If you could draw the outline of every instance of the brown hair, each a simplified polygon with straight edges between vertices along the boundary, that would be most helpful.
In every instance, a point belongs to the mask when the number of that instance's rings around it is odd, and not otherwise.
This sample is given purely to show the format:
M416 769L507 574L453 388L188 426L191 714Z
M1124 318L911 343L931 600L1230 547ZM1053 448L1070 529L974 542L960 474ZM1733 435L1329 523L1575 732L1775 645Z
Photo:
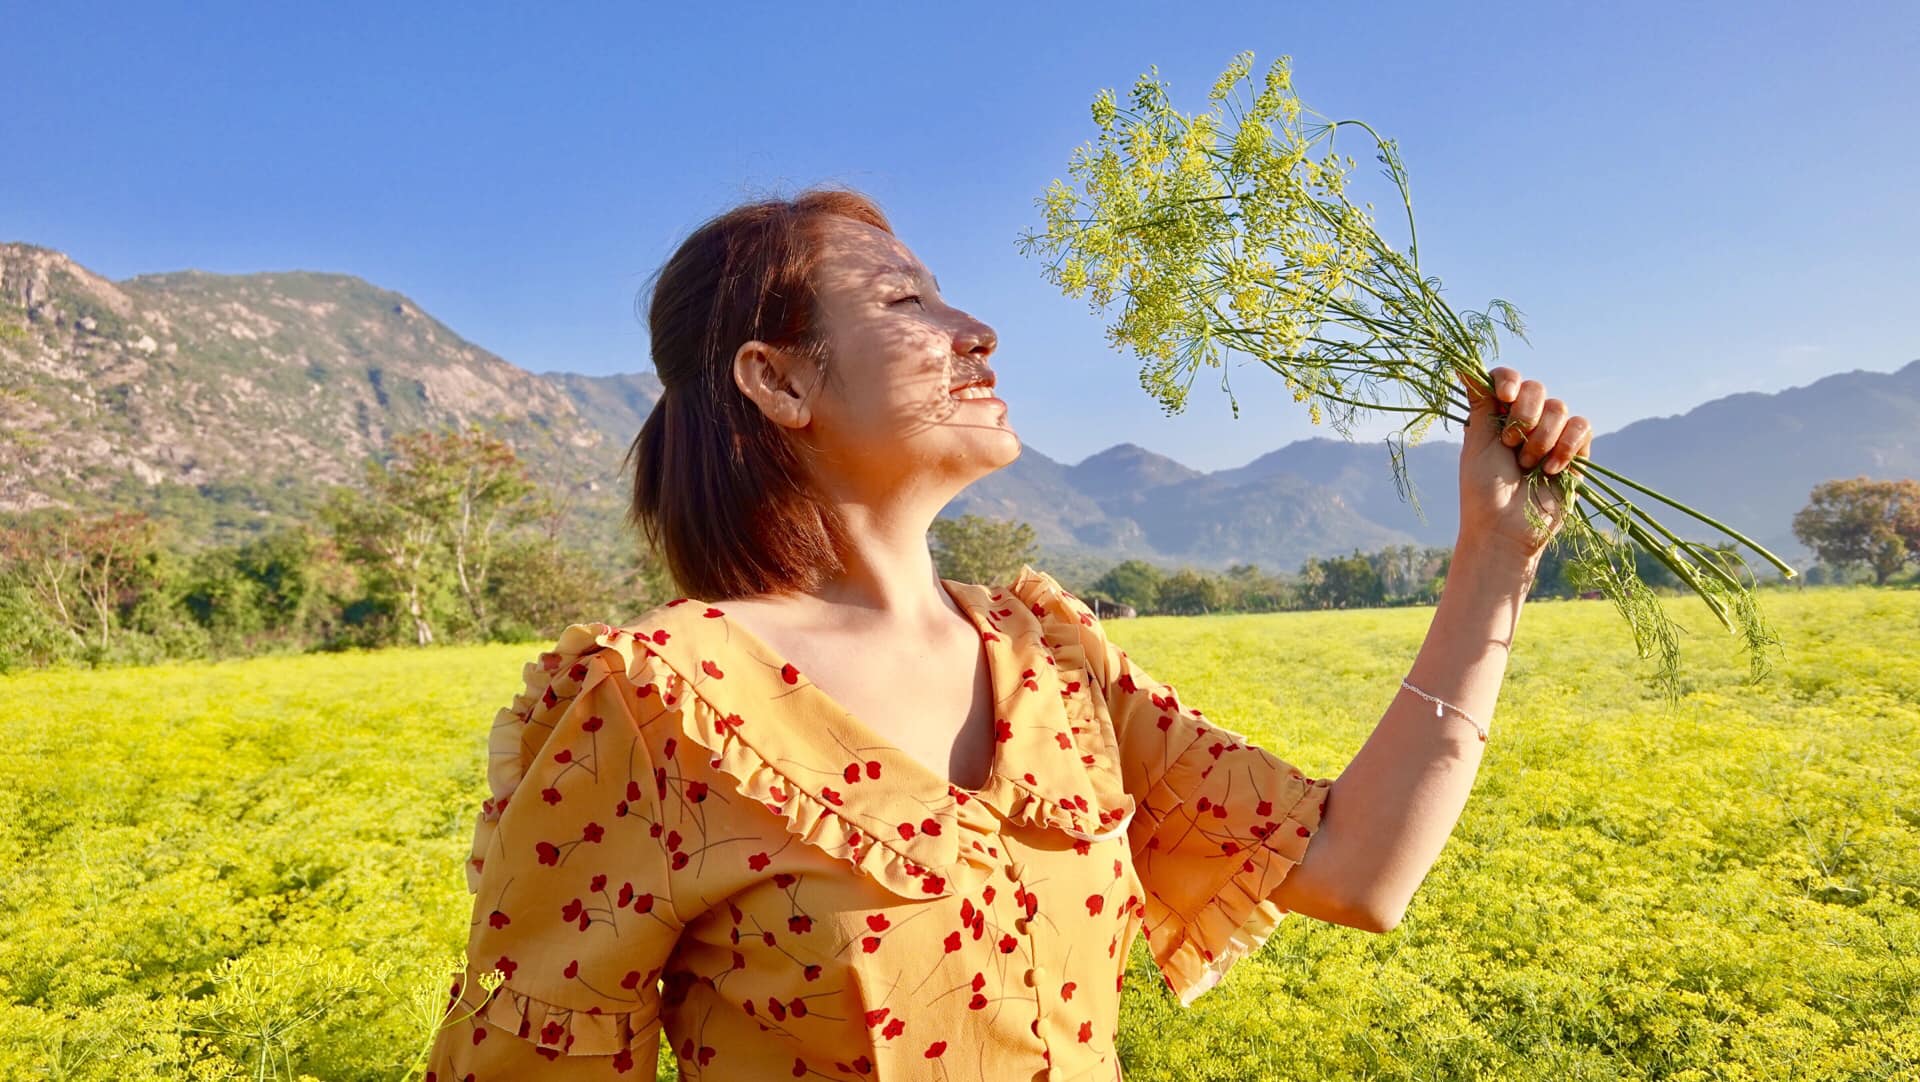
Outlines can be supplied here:
M831 379L828 342L819 330L814 274L818 259L817 218L835 214L893 232L882 211L868 197L850 190L811 188L790 199L771 198L740 205L701 223L657 272L646 307L652 359L664 389L627 453L635 477L627 520L662 557L679 590L701 600L817 590L842 569L839 553L847 535L841 516L811 494L801 449L732 382L733 361L740 344L757 339L809 358Z

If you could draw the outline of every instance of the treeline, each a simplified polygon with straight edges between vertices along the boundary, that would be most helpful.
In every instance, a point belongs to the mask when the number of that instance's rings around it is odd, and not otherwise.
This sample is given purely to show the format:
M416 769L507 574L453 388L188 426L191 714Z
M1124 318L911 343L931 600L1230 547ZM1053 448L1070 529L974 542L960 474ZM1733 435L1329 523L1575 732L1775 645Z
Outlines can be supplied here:
M197 547L170 524L133 511L86 517L53 508L15 515L0 529L0 671L69 661L95 665L454 642L523 641L551 636L571 621L619 620L673 595L661 568L637 547L628 561L578 550L561 541L569 509L533 481L507 443L476 426L465 431L418 432L395 437L388 458L367 464L363 485L330 489L314 524L293 525L232 546Z
M387 457L368 463L362 484L329 490L313 523L290 526L232 546L198 546L172 524L134 511L88 516L52 508L17 514L0 525L0 671L68 662L96 665L455 642L528 641L554 637L568 622L620 622L678 594L670 577L637 540L623 552L588 552L564 542L570 509L532 479L509 445L479 426L462 431L422 431L395 437ZM1292 574L1275 574L1248 563L1217 572L1128 560L1091 576L1056 576L1082 598L1130 607L1136 615L1265 612L1436 604L1445 585L1452 549L1400 545L1308 560ZM1920 482L1859 478L1821 483L1794 521L1794 533L1820 559L1796 583L1897 582L1920 558ZM928 539L940 576L968 582L1002 582L1023 563L1044 566L1031 526L966 516L935 521ZM1529 597L1578 597L1552 547L1543 554ZM1658 592L1685 590L1658 559L1637 551L1638 575Z
M1134 615L1184 615L1227 612L1262 612L1436 604L1444 587L1452 549L1400 545L1328 558L1309 558L1295 574L1272 574L1252 564L1234 565L1222 573L1190 568L1168 571L1142 560L1128 560L1095 575L1060 581L1080 597L1132 608ZM1908 581L1920 566L1920 480L1877 481L1860 477L1817 484L1792 524L1795 536L1815 554L1817 562L1794 579L1795 586L1872 582L1880 586ZM1044 565L1029 525L997 523L970 515L936 522L932 535L942 575L966 581L999 581L1023 564ZM1551 545L1541 557L1528 598L1600 597L1598 591L1583 591L1567 579L1564 554ZM1691 593L1659 559L1636 547L1636 573L1655 593ZM1712 545L1715 551L1739 553L1737 544L1726 540ZM1749 554L1743 554L1749 567L1771 568Z

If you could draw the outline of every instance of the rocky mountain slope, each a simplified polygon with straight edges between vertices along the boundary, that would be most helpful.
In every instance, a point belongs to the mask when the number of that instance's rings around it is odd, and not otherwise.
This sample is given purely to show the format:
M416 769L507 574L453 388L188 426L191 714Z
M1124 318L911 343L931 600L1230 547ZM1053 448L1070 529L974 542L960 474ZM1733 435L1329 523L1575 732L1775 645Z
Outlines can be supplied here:
M629 484L620 461L661 391L651 370L608 376L529 372L466 340L403 296L347 275L300 272L220 275L189 271L109 281L53 249L0 243L0 514L48 506L139 507L179 522L194 541L225 541L307 515L325 486L352 482L399 431L484 421L510 440L537 476L573 496L576 542L612 555L632 545L620 518ZM1029 522L1049 559L1092 567L1130 558L1221 569L1238 562L1291 572L1305 559L1392 544L1449 545L1456 535L1457 440L1430 439L1405 455L1426 521L1396 491L1386 446L1322 438L1293 442L1237 468L1204 473L1127 442L1068 466L1028 445L1015 463L969 488L942 512ZM1791 561L1805 556L1790 534L1790 519L1820 480L1846 476L1920 477L1920 360L1894 373L1848 372L1779 393L1730 395L1676 417L1646 419L1594 440L1593 458L1741 528ZM1660 516L1686 536L1707 537L1674 511Z

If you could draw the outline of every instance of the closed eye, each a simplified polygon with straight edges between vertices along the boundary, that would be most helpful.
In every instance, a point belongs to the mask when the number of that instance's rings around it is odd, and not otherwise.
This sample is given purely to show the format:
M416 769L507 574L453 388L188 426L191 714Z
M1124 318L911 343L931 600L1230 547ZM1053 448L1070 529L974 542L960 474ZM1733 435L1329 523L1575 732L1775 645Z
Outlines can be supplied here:
M920 302L924 308L924 302L919 295L910 295L902 298L890 303L897 304L910 300Z

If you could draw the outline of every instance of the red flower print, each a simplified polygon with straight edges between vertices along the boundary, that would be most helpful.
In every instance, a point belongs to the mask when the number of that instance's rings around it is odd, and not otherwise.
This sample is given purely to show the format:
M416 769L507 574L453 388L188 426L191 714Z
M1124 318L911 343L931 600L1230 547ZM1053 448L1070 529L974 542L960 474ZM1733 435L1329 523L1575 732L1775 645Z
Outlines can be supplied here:
M1103 911L1104 905L1104 896L1097 894L1089 896L1086 900L1086 905L1090 915L1096 915Z
M877 932L883 931L891 925L885 914L875 913L868 916L865 921L871 930Z
M961 946L961 936L959 931L949 933L944 942L944 947L946 952L950 953L958 951Z
M935 1041L928 1048L924 1054L925 1058L931 1059L938 1058L943 1055L947 1047L947 1042L943 1041Z
M1083 1043L1090 1042L1092 1037L1092 1028L1090 1020L1081 1024L1078 1033L1078 1040Z
M702 660L701 665L702 670L709 676L715 679L724 679L724 674L717 664L710 660Z
M890 1040L897 1037L904 1032L905 1022L899 1018L894 1018L887 1023L882 1032L883 1037Z
M511 923L510 918L503 912L496 909L490 914L489 921L490 927L497 929L506 927Z
M868 1011L864 1015L865 1024L870 1028L883 1022L891 1009L886 1007L883 1007Z
M881 775L882 767L881 763L876 760L868 760L864 765L867 777L871 779L878 779Z
M770 855L762 851L753 854L749 857L747 862L751 870L756 871L764 870L770 864Z
M543 841L536 844L536 851L539 863L545 865L557 865L560 853L558 847L550 842Z
M784 682L790 685L796 684L799 676L799 670L790 663L783 665L781 674Z

